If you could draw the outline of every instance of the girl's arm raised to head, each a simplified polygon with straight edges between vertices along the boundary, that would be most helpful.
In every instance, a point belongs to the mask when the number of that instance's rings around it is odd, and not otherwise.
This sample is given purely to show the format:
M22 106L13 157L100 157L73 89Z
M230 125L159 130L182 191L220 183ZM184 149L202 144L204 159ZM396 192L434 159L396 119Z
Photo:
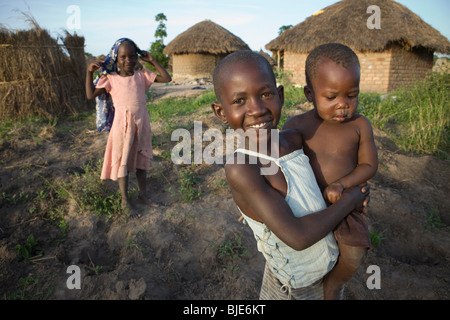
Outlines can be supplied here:
M364 203L369 191L368 186L364 187L364 194L361 186L346 190L338 201L334 204L323 210L301 217L295 217L291 209L282 195L268 184L260 173L259 167L255 165L241 164L226 165L226 176L232 190L234 199L243 212L250 209L253 214L259 216L258 220L262 222L284 242L293 249L298 250L302 250L307 248L326 236L348 213L355 209L360 209Z
M155 81L161 83L166 83L171 81L172 79L171 77L165 68L155 59L147 52L142 52L141 55L141 59L150 63L154 66L159 73L156 77Z
M93 72L101 67L100 62L94 62L89 66L87 71L86 74L86 95L89 100L93 99L99 95L105 93L107 89L103 88L95 88L93 82Z

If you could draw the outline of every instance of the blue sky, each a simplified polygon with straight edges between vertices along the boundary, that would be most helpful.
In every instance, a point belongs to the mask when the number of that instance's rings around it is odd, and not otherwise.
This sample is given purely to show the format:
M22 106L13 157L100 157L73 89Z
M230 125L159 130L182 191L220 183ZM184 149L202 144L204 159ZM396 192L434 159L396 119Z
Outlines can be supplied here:
M247 43L252 50L264 49L265 44L277 37L279 27L290 24L295 25L303 21L314 13L338 1L336 0L213 0L152 0L146 1L126 0L105 2L89 0L78 1L72 0L51 1L41 0L0 0L0 24L10 29L29 29L28 25L20 11L30 13L36 19L40 26L48 30L55 36L64 34L64 30L84 36L86 40L86 51L95 55L106 54L116 39L123 37L130 37L143 49L148 49L154 40L154 33L157 26L155 15L163 12L167 18L166 24L168 36L164 41L166 45L179 34L198 22L208 19L224 27ZM396 0L417 14L426 22L450 40L450 0ZM68 20L72 21L73 11L66 12L71 5L79 7L80 29L68 29Z

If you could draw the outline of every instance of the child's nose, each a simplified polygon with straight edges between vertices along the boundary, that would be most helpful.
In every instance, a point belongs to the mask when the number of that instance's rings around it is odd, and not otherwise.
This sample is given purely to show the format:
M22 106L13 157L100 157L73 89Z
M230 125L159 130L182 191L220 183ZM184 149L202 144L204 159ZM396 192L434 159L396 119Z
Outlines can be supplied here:
M346 98L342 98L338 100L337 105L337 109L344 109L349 108L350 102L349 103L349 99Z
M248 104L248 107L247 114L251 116L255 116L266 113L265 112L265 108L263 103L260 99L254 98L256 99L251 99Z

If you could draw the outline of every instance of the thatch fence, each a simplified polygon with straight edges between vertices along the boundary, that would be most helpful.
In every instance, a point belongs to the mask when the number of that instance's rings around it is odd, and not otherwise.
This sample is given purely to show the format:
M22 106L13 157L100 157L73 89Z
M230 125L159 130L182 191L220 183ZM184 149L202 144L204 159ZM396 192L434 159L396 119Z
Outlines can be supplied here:
M41 28L33 22L34 26L31 30L14 31L4 28L0 29L0 62L2 66L0 70L0 121L11 119L24 119L31 116L52 117L77 113L88 110L92 103L86 99L85 90L85 79L86 65L84 53L84 37L69 34L67 30L62 44L58 44L57 40L51 37L47 31Z

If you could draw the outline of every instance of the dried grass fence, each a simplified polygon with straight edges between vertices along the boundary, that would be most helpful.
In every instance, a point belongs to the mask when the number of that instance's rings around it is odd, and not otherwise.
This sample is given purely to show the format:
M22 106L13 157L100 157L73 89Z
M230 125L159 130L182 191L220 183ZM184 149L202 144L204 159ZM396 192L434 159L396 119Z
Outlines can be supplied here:
M0 29L0 121L11 119L23 119L33 116L52 117L76 113L88 110L92 103L86 99L84 83L85 79L86 65L84 53L84 37L69 34L67 30L62 44L58 44L57 40L51 37L47 31L39 27L37 23L33 23L34 27L29 30L14 31L4 28Z

